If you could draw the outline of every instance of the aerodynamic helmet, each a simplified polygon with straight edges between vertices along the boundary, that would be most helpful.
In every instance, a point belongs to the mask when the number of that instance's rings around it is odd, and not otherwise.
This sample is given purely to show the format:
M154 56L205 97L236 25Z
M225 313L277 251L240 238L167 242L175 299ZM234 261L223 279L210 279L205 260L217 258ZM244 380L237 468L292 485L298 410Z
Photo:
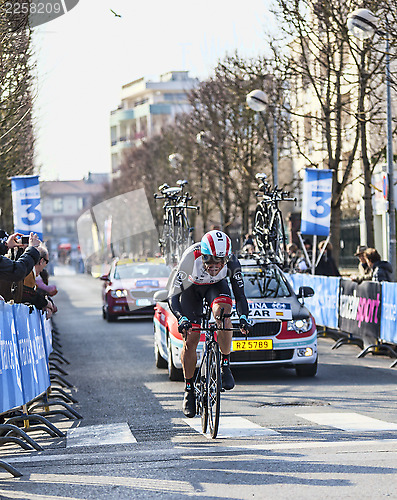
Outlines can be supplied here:
M223 232L219 230L212 230L204 235L201 241L201 251L202 257L204 262L210 258L221 261L227 261L231 254L231 241L229 237Z

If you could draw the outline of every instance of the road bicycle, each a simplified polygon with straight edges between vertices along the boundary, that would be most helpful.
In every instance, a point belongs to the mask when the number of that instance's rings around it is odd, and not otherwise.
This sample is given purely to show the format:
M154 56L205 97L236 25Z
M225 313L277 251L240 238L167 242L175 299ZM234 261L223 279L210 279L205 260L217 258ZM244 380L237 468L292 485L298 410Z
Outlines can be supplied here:
M180 259L185 249L193 243L193 232L194 228L190 226L188 215L188 210L194 210L199 211L199 207L188 204L192 198L184 189L188 182L187 180L177 180L177 187L171 187L167 184L159 185L159 193L154 194L154 199L165 199L163 207L163 224L161 236L159 240L162 253L168 265L172 265Z
M279 201L296 201L296 199L290 197L290 193L276 186L272 189L266 179L267 175L263 173L259 173L255 176L259 184L258 190L255 195L262 198L257 203L254 219L253 228L253 234L256 240L257 246L260 253L265 255L268 259L283 268L286 263L286 239L282 213L279 207Z
M220 395L222 391L221 370L221 358L219 346L216 337L216 331L219 329L216 323L210 322L211 314L211 309L208 303L204 299L201 328L193 329L195 331L205 332L205 341L203 349L203 355L195 377L194 386L196 401L196 412L201 418L201 422L202 432L206 434L208 426L212 439L216 438L218 432L220 415ZM221 308L221 315L215 319L223 321L221 330L231 331L235 332L241 330L238 328L224 328L224 320L232 315L230 314L224 314L224 310Z

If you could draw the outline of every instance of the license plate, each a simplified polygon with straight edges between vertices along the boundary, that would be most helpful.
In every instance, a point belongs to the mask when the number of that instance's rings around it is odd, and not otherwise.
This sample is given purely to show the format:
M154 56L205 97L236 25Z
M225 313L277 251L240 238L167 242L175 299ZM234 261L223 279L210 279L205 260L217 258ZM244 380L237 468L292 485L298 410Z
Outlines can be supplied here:
M148 306L152 305L152 301L150 299L146 299L146 298L144 299L137 299L136 302L136 306Z
M233 340L232 345L233 351L258 350L271 350L273 347L273 342L271 338L267 340Z

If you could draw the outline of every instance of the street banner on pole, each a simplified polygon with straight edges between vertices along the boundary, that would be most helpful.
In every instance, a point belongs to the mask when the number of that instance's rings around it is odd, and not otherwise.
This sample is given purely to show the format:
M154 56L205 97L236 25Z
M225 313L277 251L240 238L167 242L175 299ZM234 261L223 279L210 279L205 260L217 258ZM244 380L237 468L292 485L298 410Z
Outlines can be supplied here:
M307 235L328 236L330 231L331 200L332 192L332 170L324 170L307 168L305 171L303 190L302 212L301 219L301 233Z
M11 178L13 208L14 226L14 231L28 236L31 231L37 234L41 241L43 237L40 195L39 176L33 175L31 176L20 176Z

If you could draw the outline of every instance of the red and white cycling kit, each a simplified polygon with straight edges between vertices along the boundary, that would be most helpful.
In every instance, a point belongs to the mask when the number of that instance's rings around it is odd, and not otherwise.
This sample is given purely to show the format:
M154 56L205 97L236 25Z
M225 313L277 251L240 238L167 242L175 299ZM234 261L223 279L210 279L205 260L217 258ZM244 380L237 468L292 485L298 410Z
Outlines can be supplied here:
M248 316L248 304L245 295L240 263L233 254L216 276L211 276L206 270L202 260L201 243L195 243L185 251L176 269L170 277L169 288L169 303L172 311L179 321L183 316L193 323L199 323L204 297L211 306L215 303L221 303L232 304L231 292L226 278L229 277L235 299L238 315Z

